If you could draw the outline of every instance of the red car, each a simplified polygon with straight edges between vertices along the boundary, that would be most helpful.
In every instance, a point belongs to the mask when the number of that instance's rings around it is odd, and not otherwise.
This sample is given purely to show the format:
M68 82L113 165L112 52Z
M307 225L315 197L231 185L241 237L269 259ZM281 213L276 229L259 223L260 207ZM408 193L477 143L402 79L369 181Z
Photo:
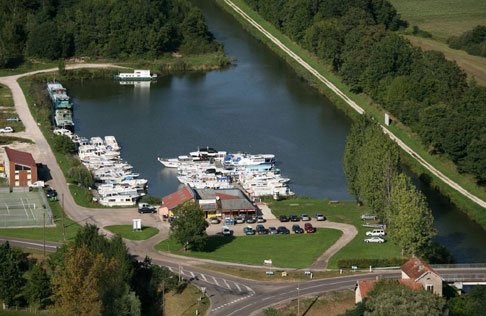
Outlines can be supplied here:
M311 223L306 223L304 226L304 230L308 233L315 233L316 231L316 230L312 225Z

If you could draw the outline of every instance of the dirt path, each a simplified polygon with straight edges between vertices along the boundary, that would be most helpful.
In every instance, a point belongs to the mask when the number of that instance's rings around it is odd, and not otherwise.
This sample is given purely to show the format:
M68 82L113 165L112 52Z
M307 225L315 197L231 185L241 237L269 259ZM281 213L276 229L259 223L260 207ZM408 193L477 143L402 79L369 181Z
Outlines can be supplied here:
M230 7L249 23L249 24L253 26L276 45L324 84L345 102L360 114L364 114L365 111L332 83L300 57L264 28L250 17L246 13L230 0L224 0L226 4ZM448 185L474 202L484 208L486 208L486 202L483 200L472 194L453 181L426 161L384 126L382 126L384 132L402 148L406 152L414 158L424 167Z

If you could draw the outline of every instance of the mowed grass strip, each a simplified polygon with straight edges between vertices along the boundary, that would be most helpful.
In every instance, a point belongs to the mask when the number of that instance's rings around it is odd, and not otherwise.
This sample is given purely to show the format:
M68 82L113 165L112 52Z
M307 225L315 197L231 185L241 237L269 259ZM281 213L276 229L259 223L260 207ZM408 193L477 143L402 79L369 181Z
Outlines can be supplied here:
M206 315L207 310L210 306L210 302L207 296L203 295L201 291L195 286L189 283L186 288L185 287L181 294L177 289L165 294L164 299L164 315L184 316L201 315ZM198 299L203 298L200 300Z
M0 84L0 107L12 107L15 105L14 104L11 91L7 86Z
M140 231L135 231L131 225L112 225L110 226L105 226L104 228L115 234L117 234L126 239L135 240L145 240L154 236L160 231L156 228L149 226L143 226Z
M342 232L337 230L319 228L315 234L311 234L267 235L245 236L212 236L208 238L208 243L203 251L190 251L184 252L181 244L170 238L163 241L156 245L156 249L162 251L168 251L175 254L199 258L238 263L256 265L263 265L264 260L271 259L274 266L280 267L297 268L305 268L310 266L320 255L340 238Z
M354 225L358 230L358 235L347 245L330 258L328 268L337 268L337 262L339 259L372 258L384 259L397 257L400 256L400 248L392 242L388 241L382 244L367 243L363 242L366 237L366 232L372 229L361 225L367 221L361 221L360 215L366 213L371 213L371 210L365 206L358 206L356 202L352 201L337 201L337 204L330 204L328 200L322 200L296 197L280 201L268 201L267 203L275 216L295 214L293 215L307 214L313 217L317 213L322 213L329 221L345 223Z

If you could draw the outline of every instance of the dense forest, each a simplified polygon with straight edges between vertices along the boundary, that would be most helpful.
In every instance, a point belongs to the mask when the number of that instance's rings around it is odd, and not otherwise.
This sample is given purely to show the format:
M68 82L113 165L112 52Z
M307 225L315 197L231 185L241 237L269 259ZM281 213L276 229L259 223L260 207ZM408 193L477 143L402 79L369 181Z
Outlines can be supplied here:
M486 113L486 88L467 81L466 74L453 62L446 60L442 53L434 51L422 51L394 31L405 25L391 4L385 0L245 0L249 5L289 37L330 65L334 72L338 73L346 84L356 93L365 93L417 133L431 152L447 155L456 165L459 171L473 174L481 185L486 183Z
M449 38L447 42L451 48L464 50L470 54L478 56L486 57L486 26L478 25L470 31L468 31L459 36L454 36Z
M221 44L215 41L212 35L208 30L201 12L186 0L41 0L0 0L0 67L14 67L26 57L53 59L77 56L98 56L120 58L135 57L155 58L167 52L180 52L184 54L196 54L213 52L221 49Z

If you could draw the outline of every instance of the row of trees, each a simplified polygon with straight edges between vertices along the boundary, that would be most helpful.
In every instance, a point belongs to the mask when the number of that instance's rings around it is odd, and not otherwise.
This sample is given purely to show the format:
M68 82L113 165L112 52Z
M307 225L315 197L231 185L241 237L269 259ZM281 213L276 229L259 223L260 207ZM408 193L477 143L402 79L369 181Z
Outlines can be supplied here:
M470 54L478 56L486 57L486 26L478 25L470 31L465 32L459 36L453 36L446 41L451 48L464 50Z
M120 236L110 239L98 234L97 226L86 226L78 232L72 245L65 245L43 262L37 263L27 260L21 251L11 248L8 243L0 245L0 298L6 305L27 306L37 309L48 309L52 315L112 315L117 316L162 315L162 293L178 288L178 279L167 269L152 264L148 257L141 263L131 258Z
M428 207L425 196L413 185L410 178L403 174L400 169L400 154L398 145L385 134L377 123L366 117L360 117L353 125L347 140L343 160L343 165L350 193L356 197L358 201L366 203L383 221L387 226L390 239L395 243L400 246L403 252L412 255L421 255L426 252L436 231L433 226L433 217L431 211Z
M442 53L433 51L423 51L393 31L403 24L392 5L384 0L335 1L331 0L297 0L293 1L255 0L245 0L260 14L292 39L330 65L335 72L339 74L352 91L359 93L364 92L418 134L432 153L445 154L457 165L459 171L473 174L481 185L486 182L486 165L483 160L486 153L486 139L485 135L486 117L484 110L486 102L486 87L479 87L472 83L468 84L466 75L454 62L446 60Z
M139 1L119 0L49 0L17 1L0 0L0 67L11 67L22 61L25 56L52 59L80 56L128 57L132 56L154 58L168 52L178 51L189 54L197 54L217 51L221 49L221 44L215 41L212 35L208 30L202 13L187 0L143 0Z

